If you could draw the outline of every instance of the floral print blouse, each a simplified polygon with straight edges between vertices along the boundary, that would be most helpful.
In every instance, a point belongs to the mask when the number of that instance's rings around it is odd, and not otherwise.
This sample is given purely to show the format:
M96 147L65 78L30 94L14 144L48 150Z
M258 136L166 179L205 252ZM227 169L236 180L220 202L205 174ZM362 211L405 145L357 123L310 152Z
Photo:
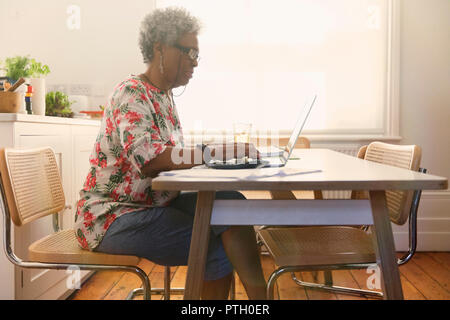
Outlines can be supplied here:
M157 191L151 189L151 178L145 177L140 170L169 146L184 146L182 131L175 106L168 94L145 82L137 76L133 76L117 85L106 106L99 133L89 159L91 166L80 194L80 199L76 205L75 224L76 236L82 248L92 250L98 246L112 222L123 214L141 210L146 207L159 207L168 205L172 199L177 196L179 192Z

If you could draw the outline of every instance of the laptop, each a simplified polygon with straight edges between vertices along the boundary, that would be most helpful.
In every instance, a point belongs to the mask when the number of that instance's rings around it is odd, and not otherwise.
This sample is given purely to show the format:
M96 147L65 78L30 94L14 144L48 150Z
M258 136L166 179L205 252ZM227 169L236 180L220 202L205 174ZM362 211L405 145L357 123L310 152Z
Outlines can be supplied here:
M289 139L288 143L283 150L275 153L263 154L268 156L263 156L259 159L248 159L247 157L240 159L235 158L228 160L212 160L205 166L216 169L241 169L258 168L281 167L285 166L291 156L297 140L308 118L317 98L317 95L313 95L310 99L309 98L301 111L298 119Z

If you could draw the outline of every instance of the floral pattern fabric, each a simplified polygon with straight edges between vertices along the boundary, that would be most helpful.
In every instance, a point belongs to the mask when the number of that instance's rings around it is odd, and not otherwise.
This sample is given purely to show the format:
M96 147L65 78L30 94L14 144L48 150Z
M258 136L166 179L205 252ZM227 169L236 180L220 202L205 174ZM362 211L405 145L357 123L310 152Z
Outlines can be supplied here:
M98 246L107 230L114 220L124 214L140 210L146 207L156 207L167 206L173 198L177 196L179 192L160 191L152 190L151 185L152 179L144 176L141 171L149 162L165 150L167 146L184 146L183 137L178 115L174 104L167 94L143 81L136 75L119 84L115 89L106 106L99 133L89 159L91 166L80 194L80 199L76 205L75 224L76 236L82 248L92 250Z

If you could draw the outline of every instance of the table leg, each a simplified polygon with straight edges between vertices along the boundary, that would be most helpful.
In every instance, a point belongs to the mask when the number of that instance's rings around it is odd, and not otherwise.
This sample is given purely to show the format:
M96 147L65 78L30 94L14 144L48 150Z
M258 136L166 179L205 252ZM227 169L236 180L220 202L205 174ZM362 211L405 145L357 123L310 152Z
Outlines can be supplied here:
M292 191L274 190L270 190L271 198L274 200L296 200L297 198L293 192ZM323 200L323 195L321 190L314 190L314 199L321 200Z
M189 254L187 274L186 279L184 299L187 300L191 300L200 299L203 283L210 231L210 223L213 205L215 197L215 191L200 191L198 193L196 209L194 220L190 249Z
M321 190L315 190L313 191L314 193L314 199L319 200L323 200L323 194Z
M296 200L296 198L292 191L275 190L271 190L270 192L272 200Z
M373 240L377 258L377 262L380 267L382 280L381 283L385 299L394 300L403 300L403 295L395 250L393 235L387 207L385 193L384 191L370 191L370 200L374 224L373 227Z

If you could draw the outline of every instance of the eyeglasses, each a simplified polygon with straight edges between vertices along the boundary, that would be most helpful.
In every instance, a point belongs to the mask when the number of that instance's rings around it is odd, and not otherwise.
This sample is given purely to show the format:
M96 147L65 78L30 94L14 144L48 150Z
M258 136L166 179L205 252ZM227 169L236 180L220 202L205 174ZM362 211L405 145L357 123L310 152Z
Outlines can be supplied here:
M185 47L178 44L174 44L173 46L178 49L185 54L193 61L197 62L198 63L200 61L199 52L197 49Z

